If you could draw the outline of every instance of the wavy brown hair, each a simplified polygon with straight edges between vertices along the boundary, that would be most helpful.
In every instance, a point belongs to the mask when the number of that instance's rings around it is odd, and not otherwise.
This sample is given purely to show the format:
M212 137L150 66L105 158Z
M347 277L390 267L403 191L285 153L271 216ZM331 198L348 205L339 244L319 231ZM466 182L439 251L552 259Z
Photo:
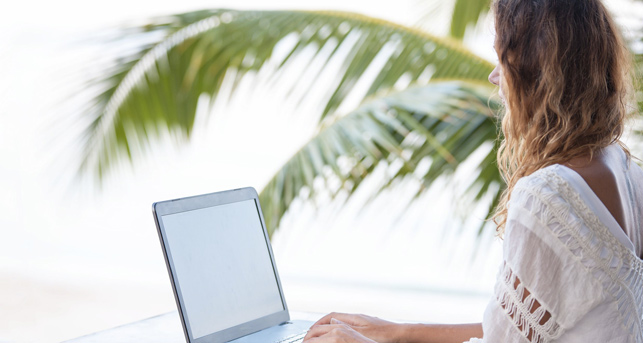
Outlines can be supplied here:
M498 227L498 234L502 236L507 218L507 207L513 187L519 179L551 164L563 164L576 157L591 156L602 148L619 141L624 129L632 87L631 56L611 16L599 0L495 0L492 6L495 16L496 38L495 44L503 74L502 84L506 99L506 112L502 120L503 141L498 152L498 165L507 185L493 218Z

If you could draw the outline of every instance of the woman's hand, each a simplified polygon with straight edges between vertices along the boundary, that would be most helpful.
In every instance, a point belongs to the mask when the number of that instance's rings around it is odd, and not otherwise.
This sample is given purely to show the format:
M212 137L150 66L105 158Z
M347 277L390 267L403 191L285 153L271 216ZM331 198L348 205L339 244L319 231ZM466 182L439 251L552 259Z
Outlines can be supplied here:
M346 324L326 324L324 325L313 325L305 337L303 342L306 343L376 343L376 342L364 336Z
M346 340L346 342L372 342L371 340L382 343L398 343L401 339L400 334L401 325L370 316L354 314L334 313L330 313L319 320L312 326L306 338L318 337L330 333L334 329L338 329L337 335L343 339L353 338L356 333L363 338L369 338L365 341L361 340ZM317 342L312 339L311 342ZM318 341L322 343L327 341ZM344 342L340 340L337 342Z

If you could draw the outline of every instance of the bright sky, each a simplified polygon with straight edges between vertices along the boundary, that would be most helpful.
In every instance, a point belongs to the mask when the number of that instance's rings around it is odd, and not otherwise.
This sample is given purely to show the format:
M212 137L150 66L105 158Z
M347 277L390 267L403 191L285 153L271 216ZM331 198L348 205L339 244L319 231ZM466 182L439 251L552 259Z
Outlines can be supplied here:
M119 0L104 2L90 2L74 0L65 0L56 2L41 1L34 10L34 3L20 3L16 2L9 5L5 5L1 15L2 23L0 27L12 27L21 26L27 23L31 26L43 28L85 28L108 25L127 20L138 20L146 17L209 8L254 9L332 9L358 12L398 21L404 21L414 14L413 9L414 0L376 2L359 0L342 1L338 0L328 0L323 2L291 0L280 0L267 2L260 0L221 0L215 1L195 0L175 2L173 1L157 2L137 0L133 1ZM26 13L30 15L17 15Z

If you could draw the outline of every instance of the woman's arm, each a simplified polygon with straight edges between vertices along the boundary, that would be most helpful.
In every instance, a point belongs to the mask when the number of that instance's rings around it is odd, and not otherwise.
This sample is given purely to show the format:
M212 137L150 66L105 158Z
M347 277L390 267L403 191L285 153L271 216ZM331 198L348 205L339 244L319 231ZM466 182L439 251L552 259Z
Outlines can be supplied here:
M470 324L401 324L399 340L396 342L403 343L462 343L474 337L479 338L483 338L482 323L472 323Z
M337 313L332 313L325 316L315 323L306 338L312 338L315 336L323 335L337 325L344 325L366 337L381 343L448 343L452 342L457 343L461 343L468 340L473 337L482 338L482 327L480 323L472 324L458 324L454 325L440 324L399 324L364 315ZM328 326L324 328L318 326Z

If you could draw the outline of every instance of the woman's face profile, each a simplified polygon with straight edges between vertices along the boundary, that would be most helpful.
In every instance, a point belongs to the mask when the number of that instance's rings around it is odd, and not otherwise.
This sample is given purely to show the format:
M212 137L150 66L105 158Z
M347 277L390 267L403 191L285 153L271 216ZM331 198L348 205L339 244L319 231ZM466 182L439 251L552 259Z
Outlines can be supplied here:
M491 73L488 78L489 82L499 87L499 96L503 102L504 104L506 100L505 97L505 93L503 89L503 86L504 82L502 82L502 68L500 63L498 63Z
M504 103L506 103L505 93L504 86L505 83L503 79L502 66L499 62L488 77L489 82L499 87L499 96ZM496 52L496 55L498 55L497 44L497 40L494 40L494 44L493 47ZM499 60L499 55L498 58Z

